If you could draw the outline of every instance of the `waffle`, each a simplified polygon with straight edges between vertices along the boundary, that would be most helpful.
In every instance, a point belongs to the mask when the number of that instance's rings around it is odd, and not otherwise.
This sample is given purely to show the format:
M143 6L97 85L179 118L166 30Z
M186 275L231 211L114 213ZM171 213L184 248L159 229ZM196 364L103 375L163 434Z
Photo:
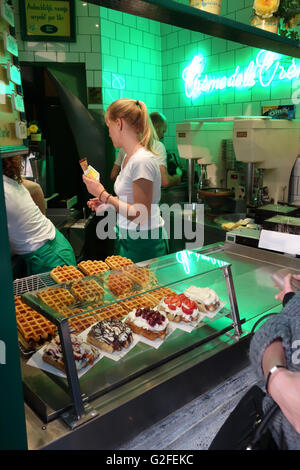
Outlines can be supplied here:
M77 371L78 371L90 365L93 365L95 361L100 355L99 351L95 348L87 343L83 342L80 338L73 334L71 336L72 347ZM42 360L62 371L65 371L62 348L59 337L57 335L46 347L43 354Z
M148 268L144 268L133 265L129 265L121 268L122 272L124 272L126 275L128 277L134 282L143 288L146 288L149 284L151 279L150 274L152 274Z
M206 313L207 312L214 312L220 305L220 300L217 294L213 289L209 288L202 288L194 286L191 286L185 290L184 293L187 297L196 302L198 307L199 311Z
M101 320L111 318L117 319L121 319L126 316L128 312L123 307L121 302L121 304L117 303L119 304L114 304L110 306L97 310L96 309L96 313L101 317Z
M81 315L79 315L69 320L68 321L70 328L70 330L76 332L76 333L80 333L82 332L94 324L101 320L101 316L98 314L91 314L91 312ZM84 309L73 309L75 310L64 311L60 312L62 313L66 316L68 316L82 313Z
M86 260L88 261L83 261L78 264L78 268L86 275L89 276L102 274L110 269L108 265L104 262L99 260L90 261L92 260Z
M132 332L129 326L123 322L119 320L113 319L106 319L99 322L92 327L87 336L87 342L88 342L97 347L110 353L112 353L115 351L120 351L124 348L128 348L133 340Z
M168 333L168 324L169 322L165 314L154 309L148 308L144 308L131 311L126 318L125 323L128 324L134 333L139 334L151 340L154 340L158 338L164 339Z
M94 324L105 319L113 318L116 319L122 319L128 312L119 305L114 304L113 306L102 308L95 308L95 310L89 312L84 314L80 315L80 313L84 312L84 309L77 308L72 310L67 308L60 309L60 313L67 317L77 314L78 316L68 320L70 327L71 331L75 331L77 334L82 332Z
M151 307L152 309L156 304L156 302L149 297L145 295L141 295L125 300L121 302L121 306L129 312L136 308L136 309L141 308Z
M54 288L50 287L48 288L37 292L37 297L41 299L47 305L56 310L58 310L58 307L62 307L71 305L75 303L75 299L71 293L67 289L63 288Z
M55 282L59 284L61 283L65 283L84 277L84 274L77 269L73 266L69 266L65 265L63 266L58 266L51 270L50 275Z
M124 295L131 292L133 288L133 281L131 280L123 274L121 273L113 272L115 273L110 273L107 279L107 286L110 291L117 297Z
M128 259L130 258L123 257L119 255L113 255L111 256L110 256L105 259L105 263L108 265L111 270L117 270L124 266L131 265L133 264L132 260Z
M23 302L19 297L15 296L15 307L19 341L26 350L36 349L47 341L51 340L57 331L56 326L40 314Z
M199 316L199 310L196 302L188 298L183 294L173 294L169 296L164 297L161 301L159 305L159 309L165 311L169 320L177 322L183 321L189 323L193 321L197 321Z
M104 290L95 279L85 279L73 282L71 289L72 294L80 301L84 301L93 302L97 303L98 305L102 303L104 294Z
M167 287L163 287L149 292L147 292L146 297L149 298L154 301L156 305L161 301L163 297L175 294L177 293L173 291Z

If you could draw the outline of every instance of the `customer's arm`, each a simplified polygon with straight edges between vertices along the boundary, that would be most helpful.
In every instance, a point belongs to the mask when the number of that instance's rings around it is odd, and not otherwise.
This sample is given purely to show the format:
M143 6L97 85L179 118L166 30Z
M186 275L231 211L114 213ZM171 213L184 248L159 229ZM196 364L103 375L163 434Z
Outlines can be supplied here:
M268 392L276 402L287 419L297 432L300 433L300 372L294 372L284 368L278 368L270 377L268 384ZM284 347L281 339L275 339L265 350L262 360L262 369L266 380L270 370L270 369L276 365L286 366L286 360Z

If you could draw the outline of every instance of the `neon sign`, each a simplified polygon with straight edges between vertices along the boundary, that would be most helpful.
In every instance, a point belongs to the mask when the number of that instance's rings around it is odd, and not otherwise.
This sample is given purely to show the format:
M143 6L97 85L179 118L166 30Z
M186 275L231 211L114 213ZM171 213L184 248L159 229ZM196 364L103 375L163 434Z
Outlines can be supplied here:
M203 268L206 263L210 267L216 267L221 268L225 267L229 264L221 260L217 259L195 252L184 250L185 251L177 252L176 254L176 258L177 262L183 265L184 270L187 275L191 274L190 263L193 262L203 262Z
M230 76L210 77L206 74L204 75L206 63L204 57L200 56L195 56L191 64L183 70L182 77L185 83L185 93L188 98L197 98L203 93L209 93L218 90L223 90L227 88L251 88L258 84L264 87L269 87L274 80L290 80L299 78L300 74L300 67L296 66L295 58L288 68L281 64L280 56L272 52L262 50L257 54L256 59L251 61L244 71L243 71L239 65L236 68L234 73Z

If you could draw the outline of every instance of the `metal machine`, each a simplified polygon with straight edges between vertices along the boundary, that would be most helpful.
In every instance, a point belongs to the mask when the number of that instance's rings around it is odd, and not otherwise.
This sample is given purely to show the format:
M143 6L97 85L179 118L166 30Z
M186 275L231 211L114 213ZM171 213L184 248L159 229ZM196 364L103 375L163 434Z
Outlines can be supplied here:
M182 123L177 124L176 129L177 144L180 157L189 159L189 201L192 197L193 177L195 159L204 166L210 177L204 172L206 183L209 178L210 187L228 187L228 176L239 183L235 185L236 194L245 183L245 190L240 192L240 195L244 193L248 205L253 205L254 195L257 201L255 205L260 205L271 201L276 202L288 202L288 192L290 173L299 152L300 121L277 120L261 117L240 116L240 117L208 118L188 120ZM236 161L246 164L245 181L242 181L239 172L228 173L226 163L222 157L222 141L232 138Z

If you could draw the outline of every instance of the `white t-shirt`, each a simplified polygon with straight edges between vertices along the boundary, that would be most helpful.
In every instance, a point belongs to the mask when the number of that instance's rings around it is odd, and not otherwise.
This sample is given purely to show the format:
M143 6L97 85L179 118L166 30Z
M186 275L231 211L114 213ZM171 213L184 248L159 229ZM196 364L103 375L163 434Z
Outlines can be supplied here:
M54 239L56 234L56 229L52 222L45 216L42 213L38 207L34 202L29 192L24 185L19 183L3 174L5 202L7 215L8 231L10 244L12 253L20 255L30 253L38 249L48 241Z
M153 140L153 149L156 153L157 155L154 154L158 162L159 167L160 166L162 165L167 168L167 154L166 149L163 143L157 140ZM123 160L126 154L124 150L121 148L118 153L114 164L121 167L122 163Z
M115 182L114 190L119 199L129 204L133 204L133 189L132 185L134 181L143 178L153 182L153 186L151 212L148 223L139 225L140 230L147 230L156 228L163 225L163 220L160 216L159 202L161 195L161 175L156 156L152 153L144 148L141 148L132 155L124 168L123 167L123 162L122 160L121 170ZM131 230L136 230L137 225L126 217L119 213L118 216L118 225L122 228L127 228Z

